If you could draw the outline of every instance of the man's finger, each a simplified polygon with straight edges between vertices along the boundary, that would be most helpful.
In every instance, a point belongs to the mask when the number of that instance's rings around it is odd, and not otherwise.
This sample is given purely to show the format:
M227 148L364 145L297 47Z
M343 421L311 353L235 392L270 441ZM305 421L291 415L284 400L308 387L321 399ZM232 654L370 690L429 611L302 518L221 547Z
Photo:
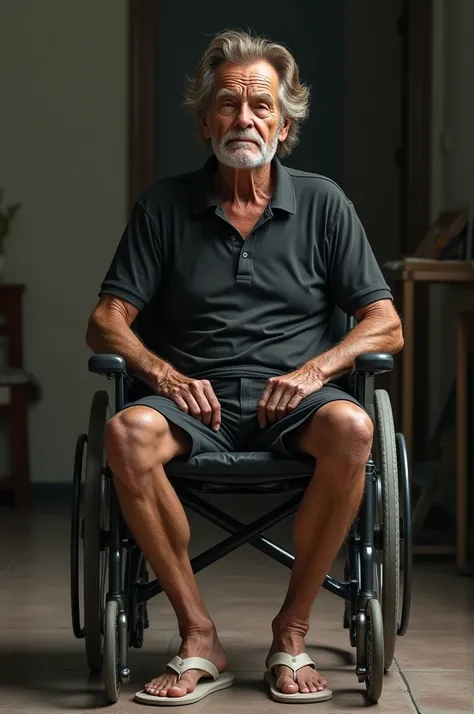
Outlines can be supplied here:
M188 413L195 418L200 421L202 420L201 408L194 397L190 391L185 391L180 394L188 406Z
M273 392L274 387L274 383L268 381L260 398L257 405L257 414L258 422L261 428L265 427L267 423L267 416L266 409L268 401Z
M297 390L296 390L293 395L291 399L286 406L286 409L287 413L294 411L303 399L305 395L299 391Z
M195 392L193 395L199 407L201 414L201 420L207 427L210 423L212 414L212 409L207 397L203 392Z
M208 382L204 382L204 392L211 408L211 425L212 429L216 431L220 428L221 420L221 406L210 383Z
M282 418L288 413L289 409L288 410L289 405L293 400L295 396L295 388L288 385L284 391L276 407L275 412L276 421Z
M266 411L267 419L272 425L277 420L277 416L276 409L280 402L288 386L283 383L278 383L271 396L266 406Z
M186 402L180 394L174 391L170 392L169 397L175 402L178 407L182 412L187 413L190 411Z
M200 381L190 383L190 390L199 407L201 414L201 419L204 424L208 426L210 424L212 415L212 408L204 387L204 383Z

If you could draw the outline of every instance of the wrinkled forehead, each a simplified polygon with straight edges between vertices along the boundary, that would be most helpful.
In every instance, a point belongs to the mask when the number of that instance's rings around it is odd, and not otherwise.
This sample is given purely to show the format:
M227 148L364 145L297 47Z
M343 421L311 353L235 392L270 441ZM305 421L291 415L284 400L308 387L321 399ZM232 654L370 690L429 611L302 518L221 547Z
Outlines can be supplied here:
M214 81L213 90L214 97L231 94L244 97L246 96L266 94L272 97L276 101L278 97L279 81L277 72L270 64L264 61L248 64L233 64L229 62L222 63L217 69Z

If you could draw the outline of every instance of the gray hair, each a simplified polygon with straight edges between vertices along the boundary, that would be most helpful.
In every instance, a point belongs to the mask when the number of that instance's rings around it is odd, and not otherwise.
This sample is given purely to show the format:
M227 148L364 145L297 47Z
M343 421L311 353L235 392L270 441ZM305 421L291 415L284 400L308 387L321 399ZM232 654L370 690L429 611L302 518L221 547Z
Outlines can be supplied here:
M237 30L229 30L217 34L207 48L198 65L196 77L189 80L184 102L200 117L206 116L209 109L216 70L221 63L228 61L234 64L245 64L261 60L265 60L273 66L279 76L279 91L280 107L283 119L291 118L291 125L286 140L279 143L277 154L280 157L288 156L298 142L300 125L308 117L310 89L301 82L299 76L299 69L290 51L280 44L276 44L261 36L253 36L248 32Z

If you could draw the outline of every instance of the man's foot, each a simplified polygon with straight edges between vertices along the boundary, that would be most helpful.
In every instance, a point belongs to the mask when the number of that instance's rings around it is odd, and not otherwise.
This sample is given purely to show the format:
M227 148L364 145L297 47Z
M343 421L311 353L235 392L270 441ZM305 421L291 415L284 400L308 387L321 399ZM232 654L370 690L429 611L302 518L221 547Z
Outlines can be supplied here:
M190 657L200 657L208 660L214 664L220 673L227 668L227 657L218 639L214 626L212 622L208 628L193 629L184 635L178 655L183 659ZM178 683L178 676L173 672L167 672L150 681L144 688L146 693L154 696L181 697L193 691L201 677L209 677L209 673L201 670L189 670L182 675Z
M327 688L327 681L311 666L304 666L296 672L296 682L293 676L292 670L286 666L278 665L273 668L277 679L276 686L282 693L287 694L318 692ZM266 662L267 669L270 657L277 652L284 652L290 655L294 656L305 652L305 642L304 637L308 629L308 625L291 625L274 622L272 626L273 632L273 641Z

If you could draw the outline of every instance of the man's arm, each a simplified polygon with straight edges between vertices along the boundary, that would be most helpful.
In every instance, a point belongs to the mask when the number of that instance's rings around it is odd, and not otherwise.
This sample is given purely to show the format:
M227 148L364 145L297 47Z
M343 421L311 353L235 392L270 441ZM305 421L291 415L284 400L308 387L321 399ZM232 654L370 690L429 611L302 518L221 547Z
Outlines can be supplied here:
M91 350L96 353L112 353L121 355L125 359L129 372L155 390L161 377L170 365L147 349L132 330L131 326L139 311L137 307L123 299L111 294L104 294L89 319L86 336L86 343Z
M401 322L391 300L386 299L377 301L361 308L355 314L357 325L335 346L324 353L312 359L302 368L314 373L323 385L332 381L351 370L355 359L361 354L376 352L395 354L403 348L404 341Z
M156 393L171 398L182 411L210 426L216 431L220 428L221 418L220 404L209 381L192 379L182 374L167 362L148 350L130 328L139 311L137 307L115 295L106 294L101 297L89 320L86 336L87 345L96 353L113 353L121 355L125 359L129 372L145 383Z
M257 407L258 420L261 427L274 422L285 414L295 409L305 397L351 370L356 357L364 353L379 352L394 354L403 348L403 339L401 322L391 300L385 299L371 303L355 312L358 325L346 335L341 342L324 353L310 360L294 372L269 379Z

